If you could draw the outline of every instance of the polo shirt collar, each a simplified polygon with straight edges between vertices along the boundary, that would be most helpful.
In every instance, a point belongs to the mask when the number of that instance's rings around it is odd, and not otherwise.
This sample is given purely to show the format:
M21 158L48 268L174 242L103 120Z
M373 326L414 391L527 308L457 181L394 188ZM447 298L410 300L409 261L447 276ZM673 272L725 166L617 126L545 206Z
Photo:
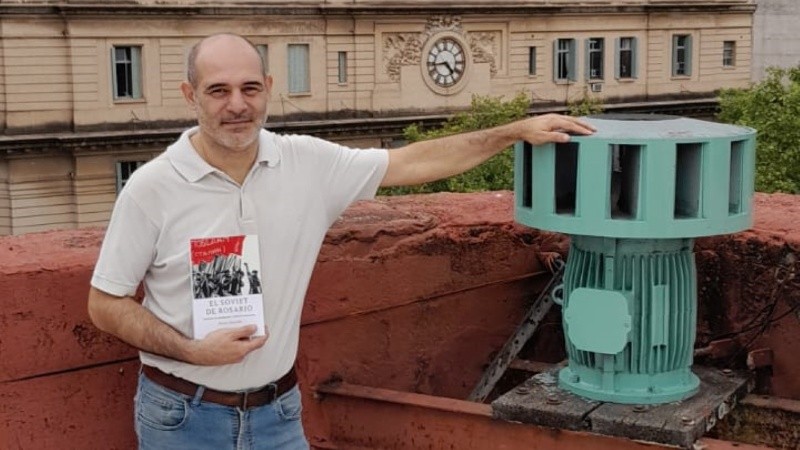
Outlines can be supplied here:
M183 132L177 141L167 148L167 156L175 169L188 181L193 183L198 181L208 174L219 170L206 162L195 150L190 140L191 136L198 132L199 127L195 126ZM274 134L262 129L259 136L258 154L256 160L256 164L274 167L280 162L280 154L277 147Z

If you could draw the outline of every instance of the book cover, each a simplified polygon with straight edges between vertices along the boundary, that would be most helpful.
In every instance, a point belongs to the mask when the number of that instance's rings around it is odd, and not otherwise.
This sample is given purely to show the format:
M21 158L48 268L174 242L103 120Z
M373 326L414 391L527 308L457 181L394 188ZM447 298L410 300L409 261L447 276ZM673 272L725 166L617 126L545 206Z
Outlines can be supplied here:
M230 328L253 324L259 328L254 335L265 335L258 235L240 235L233 236L190 239L191 277L194 339L202 339L212 331L223 328Z

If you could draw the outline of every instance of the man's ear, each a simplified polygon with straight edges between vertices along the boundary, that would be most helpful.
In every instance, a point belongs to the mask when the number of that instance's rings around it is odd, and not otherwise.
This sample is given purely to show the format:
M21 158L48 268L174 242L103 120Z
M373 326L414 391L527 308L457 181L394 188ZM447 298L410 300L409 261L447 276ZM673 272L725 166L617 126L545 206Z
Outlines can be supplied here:
M270 75L266 75L264 79L264 83L266 92L271 97L271 93L273 84L273 77Z
M194 110L196 107L196 101L194 93L194 89L192 85L185 81L181 83L180 87L184 97L188 105Z

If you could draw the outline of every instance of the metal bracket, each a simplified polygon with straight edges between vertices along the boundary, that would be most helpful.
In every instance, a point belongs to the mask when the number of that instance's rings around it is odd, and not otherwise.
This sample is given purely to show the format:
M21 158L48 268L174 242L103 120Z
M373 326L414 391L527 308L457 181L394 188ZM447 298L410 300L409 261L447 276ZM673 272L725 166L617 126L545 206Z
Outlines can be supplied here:
M555 269L552 277L532 305L525 318L511 337L505 344L484 373L481 379L468 398L469 401L482 402L487 398L509 366L533 334L541 321L550 309L554 302L552 296L553 288L560 284L564 272L565 264L560 258L553 262Z

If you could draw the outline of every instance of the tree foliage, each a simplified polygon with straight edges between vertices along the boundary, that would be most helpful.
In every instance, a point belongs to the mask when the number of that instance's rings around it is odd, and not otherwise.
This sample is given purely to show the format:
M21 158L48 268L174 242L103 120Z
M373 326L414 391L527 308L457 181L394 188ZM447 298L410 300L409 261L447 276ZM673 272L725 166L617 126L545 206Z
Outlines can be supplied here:
M580 117L594 115L602 113L604 110L604 106L602 102L599 98L588 95L585 92L584 95L581 99L574 101L568 103L568 109L567 114L576 117Z
M800 193L800 67L788 69L772 68L768 69L766 78L748 89L729 89L721 91L719 120L726 123L752 127L758 131L756 162L756 191L771 192L779 191L791 193Z
M404 131L404 137L409 143L502 125L525 117L530 101L525 93L520 93L509 101L504 101L502 97L473 96L469 110L455 115L449 119L439 128L424 131L416 124L409 125ZM472 192L488 190L504 190L513 188L513 150L509 147L477 167L462 174L441 180L416 186L383 188L378 193L384 195L392 195L416 193L427 193L444 191L457 192Z

